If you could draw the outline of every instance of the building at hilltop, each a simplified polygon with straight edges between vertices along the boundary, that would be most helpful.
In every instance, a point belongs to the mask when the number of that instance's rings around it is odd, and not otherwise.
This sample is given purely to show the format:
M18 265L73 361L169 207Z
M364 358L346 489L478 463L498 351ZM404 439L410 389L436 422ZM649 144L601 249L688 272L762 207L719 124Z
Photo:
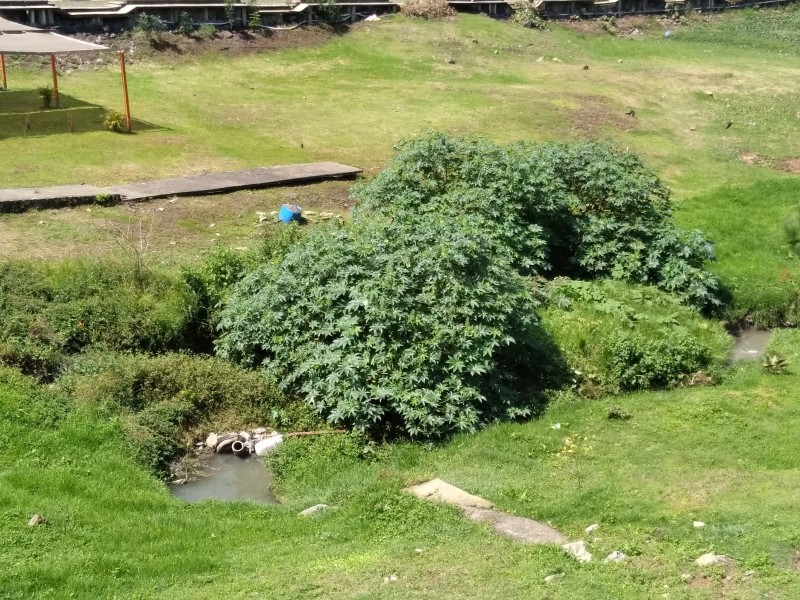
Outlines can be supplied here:
M0 0L0 17L41 27L57 26L66 31L118 31L133 27L137 13L156 14L169 24L177 24L180 13L186 11L198 24L207 23L222 25L227 22L224 0ZM688 9L719 10L730 7L777 4L786 4L788 0L747 1L727 0L532 0L543 17L564 18L576 15L591 16L641 14L657 14ZM316 3L299 0L237 0L235 5L242 22L247 22L250 11L258 11L264 25L278 25L285 23L313 22ZM396 11L403 0L337 0L347 21L354 21L374 13L379 14ZM464 12L479 12L494 16L510 16L515 4L524 0L448 0L455 9Z

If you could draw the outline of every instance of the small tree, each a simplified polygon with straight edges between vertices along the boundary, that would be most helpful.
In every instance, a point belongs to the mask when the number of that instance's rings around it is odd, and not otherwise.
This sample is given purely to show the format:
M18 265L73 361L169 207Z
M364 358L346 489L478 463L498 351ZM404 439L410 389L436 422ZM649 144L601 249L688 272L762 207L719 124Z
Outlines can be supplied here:
M232 31L236 28L237 20L237 12L235 0L225 0L224 8L226 19Z
M180 14L179 19L178 32L184 35L191 35L194 31L195 25L193 20L190 14L183 10Z
M342 21L342 15L341 8L335 0L320 0L317 5L317 14L320 20L331 25L341 25Z
M166 22L158 16L146 13L141 13L137 15L134 32L142 34L148 41L152 42L153 40L158 38L159 34L167 30Z
M144 287L146 271L145 258L150 251L153 232L155 225L155 213L151 212L130 220L124 225L113 225L109 232L111 237L123 254L131 261L134 283L139 287Z
M255 9L252 7L248 14L248 20L247 25L249 29L254 31L259 30L262 24L261 14Z

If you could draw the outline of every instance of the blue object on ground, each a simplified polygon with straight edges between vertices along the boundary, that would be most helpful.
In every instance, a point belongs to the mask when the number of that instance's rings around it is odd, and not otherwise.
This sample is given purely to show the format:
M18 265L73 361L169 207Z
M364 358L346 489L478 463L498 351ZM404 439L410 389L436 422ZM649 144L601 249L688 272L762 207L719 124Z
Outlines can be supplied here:
M671 37L672 33L671 30L668 30L664 32L664 37L667 38Z
M300 221L302 217L302 210L300 206L289 204L283 204L280 209L278 216L279 220L284 223L290 223L294 221Z

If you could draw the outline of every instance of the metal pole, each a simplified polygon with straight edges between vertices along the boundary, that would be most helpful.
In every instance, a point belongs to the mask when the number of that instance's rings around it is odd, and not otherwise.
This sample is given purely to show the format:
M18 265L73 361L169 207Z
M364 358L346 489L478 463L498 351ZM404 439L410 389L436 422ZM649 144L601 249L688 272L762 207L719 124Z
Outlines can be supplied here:
M61 108L60 100L60 96L58 88L58 81L56 68L55 61L55 55L51 53L50 58L51 66L53 82L53 87L55 103L56 108Z
M127 131L128 133L132 132L130 109L125 62L124 52L120 51L119 53L122 81L124 100Z
M4 55L0 53L0 70L2 73L2 85L4 90L7 90L7 79L5 59Z

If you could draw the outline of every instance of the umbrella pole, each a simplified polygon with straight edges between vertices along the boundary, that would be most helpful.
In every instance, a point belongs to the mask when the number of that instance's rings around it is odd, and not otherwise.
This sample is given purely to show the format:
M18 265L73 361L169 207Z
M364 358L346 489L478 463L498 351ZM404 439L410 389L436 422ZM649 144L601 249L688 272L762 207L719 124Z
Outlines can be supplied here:
M123 93L124 99L127 132L131 133L132 129L131 124L131 120L128 90L126 72L124 52L121 50L119 54L122 80Z
M7 90L7 76L6 71L5 56L2 54L0 54L0 70L2 73L2 85L4 90Z
M58 89L58 81L55 60L55 55L51 53L50 58L51 67L53 82L53 86L55 105L57 109L61 107L59 90Z

